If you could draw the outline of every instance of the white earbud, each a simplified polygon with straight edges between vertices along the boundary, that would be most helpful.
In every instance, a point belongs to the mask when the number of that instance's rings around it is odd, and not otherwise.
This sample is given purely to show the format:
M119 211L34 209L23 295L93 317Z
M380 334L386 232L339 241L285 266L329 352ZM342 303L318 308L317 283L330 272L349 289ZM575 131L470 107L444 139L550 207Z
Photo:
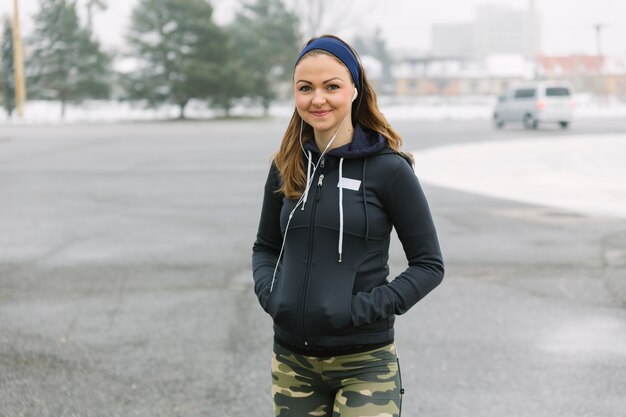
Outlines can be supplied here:
M356 88L355 87L354 92L352 99L352 102L355 101L358 95L358 92Z

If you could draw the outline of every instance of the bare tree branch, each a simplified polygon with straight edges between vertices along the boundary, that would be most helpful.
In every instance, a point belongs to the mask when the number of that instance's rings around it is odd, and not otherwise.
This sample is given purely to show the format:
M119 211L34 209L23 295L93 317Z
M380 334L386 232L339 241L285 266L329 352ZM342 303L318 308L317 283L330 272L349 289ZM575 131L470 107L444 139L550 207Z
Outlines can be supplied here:
M320 0L284 0L286 7L299 17L300 21L300 31L303 42L312 37L327 33L336 34L342 36L350 35L358 30L362 30L362 24L365 19L372 16L376 11L380 9L382 2L370 0L348 0L342 1Z

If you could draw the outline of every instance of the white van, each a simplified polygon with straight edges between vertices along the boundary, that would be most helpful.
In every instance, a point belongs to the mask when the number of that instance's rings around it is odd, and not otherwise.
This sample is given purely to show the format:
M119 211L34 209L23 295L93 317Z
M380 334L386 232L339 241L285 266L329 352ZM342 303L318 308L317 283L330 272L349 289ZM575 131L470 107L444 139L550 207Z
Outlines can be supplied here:
M501 129L507 122L522 122L526 128L537 129L540 123L549 122L559 124L561 128L566 129L572 121L574 104L571 86L567 82L546 81L525 84L514 87L499 97L493 113L494 126Z

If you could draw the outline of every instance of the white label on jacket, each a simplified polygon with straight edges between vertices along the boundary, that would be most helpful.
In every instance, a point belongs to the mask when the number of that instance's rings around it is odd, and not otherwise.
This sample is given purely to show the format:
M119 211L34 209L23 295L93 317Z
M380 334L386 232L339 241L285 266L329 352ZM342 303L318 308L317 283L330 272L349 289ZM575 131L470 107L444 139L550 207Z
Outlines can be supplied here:
M339 189L340 185L343 189L350 189L348 190L358 191L362 181L343 177L340 182L339 181L337 186Z

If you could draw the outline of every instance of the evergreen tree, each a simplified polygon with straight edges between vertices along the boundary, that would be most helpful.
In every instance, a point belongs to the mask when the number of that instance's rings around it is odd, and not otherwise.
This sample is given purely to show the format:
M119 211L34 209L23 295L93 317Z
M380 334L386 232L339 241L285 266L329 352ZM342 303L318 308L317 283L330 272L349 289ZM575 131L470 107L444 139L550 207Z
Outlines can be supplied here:
M249 95L254 86L249 76L245 61L234 44L232 36L229 36L223 61L217 71L220 81L213 92L210 103L224 110L225 116L228 117L234 100Z
M66 103L77 102L87 98L108 98L110 90L110 58L101 51L99 43L91 38L88 30L80 26L75 2L68 0L41 0L39 12L34 16L34 31L30 41L31 54L27 66L27 77L29 81L29 95L41 99L59 100L62 106L60 115L64 118Z
M271 101L275 99L277 83L290 79L292 71L294 60L298 50L298 21L295 15L286 10L281 0L250 0L242 4L242 9L236 16L230 29L235 45L244 63L249 81L252 87L251 93L260 99L266 114L269 108Z
M132 49L132 55L138 59L138 69L127 78L129 98L146 100L153 105L165 102L171 102L180 106L180 117L185 118L184 111L189 101L194 98L209 99L216 95L223 70L223 59L227 49L226 35L212 20L213 9L206 0L140 0L138 6L133 10L131 20L131 30L127 37L128 42Z
M11 18L7 17L4 20L2 37L0 47L0 93L2 97L2 102L8 117L10 117L15 107L15 92L14 69L13 35Z

